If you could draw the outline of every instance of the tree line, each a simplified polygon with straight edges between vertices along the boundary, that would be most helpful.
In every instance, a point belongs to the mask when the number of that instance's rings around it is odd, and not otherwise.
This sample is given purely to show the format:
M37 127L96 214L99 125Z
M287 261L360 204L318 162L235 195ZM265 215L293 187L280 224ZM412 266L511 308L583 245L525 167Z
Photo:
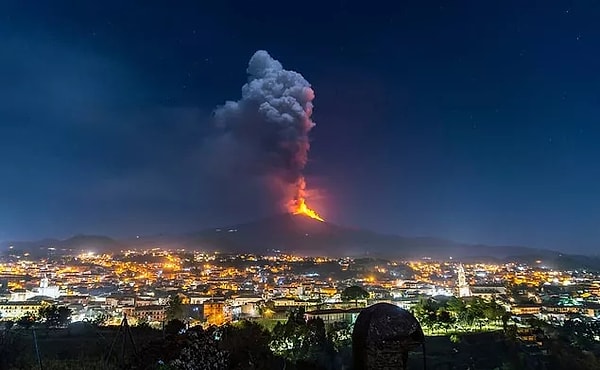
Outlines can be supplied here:
M341 368L343 363L348 364L351 356L351 325L339 322L328 326L320 318L305 320L304 311L300 310L291 312L286 322L277 323L271 332L256 322L245 320L220 326L212 326L204 329L198 326L183 330L184 323L176 319L170 321L166 327L167 338L155 340L143 348L140 356L129 365L134 369L192 369L196 370L221 369L315 369L332 370Z
M5 320L4 324L6 328L10 328L15 324L22 328L29 329L37 324L42 324L47 328L63 328L67 326L71 323L72 314L72 310L65 306L58 306L53 304L51 305L44 305L36 312L27 312L16 320Z
M447 299L422 298L411 310L423 328L431 330L441 330L447 332L450 330L466 330L478 327L480 329L488 323L497 324L501 321L505 327L511 315L500 305L492 300L486 300L478 297L470 298L460 298L452 297Z

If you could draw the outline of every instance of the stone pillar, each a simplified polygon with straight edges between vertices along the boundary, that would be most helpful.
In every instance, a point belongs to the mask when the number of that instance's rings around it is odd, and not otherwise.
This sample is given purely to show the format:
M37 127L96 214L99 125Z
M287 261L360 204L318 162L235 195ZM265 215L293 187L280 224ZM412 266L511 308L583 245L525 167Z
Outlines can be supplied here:
M391 370L406 369L409 351L424 343L424 335L419 323L411 313L397 306L386 303L380 303L364 309L358 317L355 324L352 337L353 357L353 370Z

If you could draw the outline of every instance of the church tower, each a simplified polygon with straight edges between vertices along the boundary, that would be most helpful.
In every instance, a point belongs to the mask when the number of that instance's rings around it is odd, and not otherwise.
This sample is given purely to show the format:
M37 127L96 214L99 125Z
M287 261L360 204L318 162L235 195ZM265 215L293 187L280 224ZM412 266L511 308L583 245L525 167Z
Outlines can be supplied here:
M466 280L466 277L463 265L462 266L462 262L459 266L458 271L458 296L461 297L467 297L471 296L471 293L470 288Z
M40 281L40 288L43 289L48 288L49 286L49 280L46 275L45 273Z

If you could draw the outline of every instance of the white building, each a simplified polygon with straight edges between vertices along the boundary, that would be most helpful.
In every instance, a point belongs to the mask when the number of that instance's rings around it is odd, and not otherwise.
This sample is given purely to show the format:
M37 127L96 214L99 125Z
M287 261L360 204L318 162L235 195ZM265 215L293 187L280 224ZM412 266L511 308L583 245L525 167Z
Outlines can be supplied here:
M54 299L58 298L60 295L59 287L54 285L49 285L49 279L44 275L45 276L41 279L39 288L35 289L34 290L35 296L45 296L50 297Z
M462 264L460 264L458 270L458 296L461 297L467 297L471 296L471 290L468 283L467 284L464 268Z
M0 303L0 316L4 319L17 319L27 314L37 314L42 305L40 302L35 302L12 302Z
M60 290L58 286L49 285L49 280L45 275L41 280L38 288L34 288L32 291L23 289L13 291L10 295L9 302L21 302L29 300L34 297L43 296L48 297L53 299L57 299L60 295Z

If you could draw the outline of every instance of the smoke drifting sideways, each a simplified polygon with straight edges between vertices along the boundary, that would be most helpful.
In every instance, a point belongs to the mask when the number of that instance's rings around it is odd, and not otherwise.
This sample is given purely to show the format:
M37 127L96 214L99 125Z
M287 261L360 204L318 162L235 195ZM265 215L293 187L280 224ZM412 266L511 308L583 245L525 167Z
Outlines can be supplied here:
M281 63L273 58L265 51L259 50L250 59L247 70L249 77L248 81L242 88L242 98L237 101L229 101L215 110L214 116L219 133L216 142L216 159L221 170L235 178L236 188L246 192L246 196L256 196L243 187L252 183L257 193L262 193L257 187L265 187L269 194L255 194L259 198L277 203L279 210L290 210L299 202L303 201L306 195L306 187L303 171L307 163L310 146L309 133L315 124L311 119L315 94L309 82L299 73L284 69Z

